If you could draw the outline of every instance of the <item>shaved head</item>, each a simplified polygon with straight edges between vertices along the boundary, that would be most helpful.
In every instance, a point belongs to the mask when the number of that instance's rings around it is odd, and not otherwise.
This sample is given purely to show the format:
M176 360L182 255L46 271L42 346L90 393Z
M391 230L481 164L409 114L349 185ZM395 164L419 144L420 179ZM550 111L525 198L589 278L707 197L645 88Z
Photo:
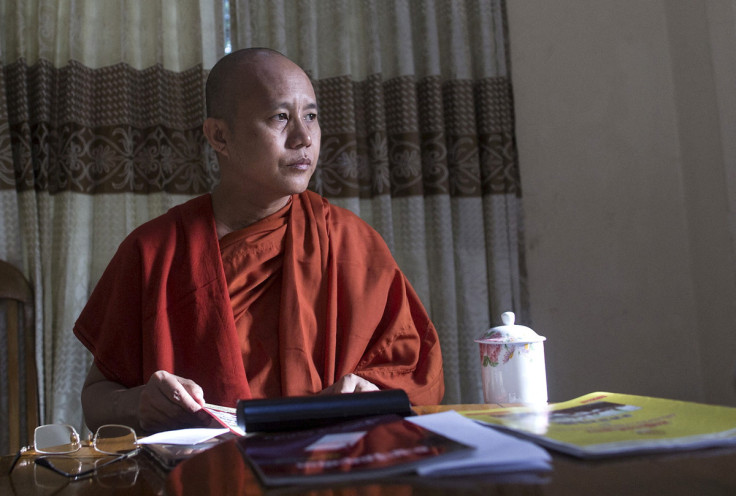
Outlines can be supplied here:
M220 235L230 229L239 229L278 210L288 203L289 198L306 190L319 158L321 137L316 96L310 78L298 65L276 51L262 48L252 48L237 51L223 58L211 69L206 86L207 116L203 124L203 131L211 147L215 151L220 169L220 181L213 192L213 205Z
M211 70L206 83L206 107L207 117L223 119L231 126L235 115L238 102L240 101L244 91L249 91L258 75L263 69L264 62L275 61L298 67L296 64L279 52L270 48L254 47L235 51L219 60Z

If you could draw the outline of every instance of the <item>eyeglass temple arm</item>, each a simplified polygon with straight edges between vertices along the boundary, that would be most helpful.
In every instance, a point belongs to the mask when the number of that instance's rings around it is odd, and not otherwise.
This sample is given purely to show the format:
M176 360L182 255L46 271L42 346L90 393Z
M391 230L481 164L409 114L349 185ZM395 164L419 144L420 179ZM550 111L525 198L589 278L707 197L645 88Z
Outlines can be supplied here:
M10 475L23 454L31 448L26 446L27 447L21 447L16 454L12 462L8 471L8 475Z

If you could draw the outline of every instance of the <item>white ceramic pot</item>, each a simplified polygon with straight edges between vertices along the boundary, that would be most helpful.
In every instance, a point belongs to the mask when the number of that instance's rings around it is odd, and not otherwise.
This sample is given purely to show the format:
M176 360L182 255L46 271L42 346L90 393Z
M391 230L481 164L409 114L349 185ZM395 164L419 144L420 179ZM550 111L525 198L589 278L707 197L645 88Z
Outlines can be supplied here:
M502 314L503 325L486 330L475 342L479 343L484 397L485 403L499 403L542 404L548 402L543 342L546 338L537 334L528 327L514 324L515 316L513 312L506 312Z

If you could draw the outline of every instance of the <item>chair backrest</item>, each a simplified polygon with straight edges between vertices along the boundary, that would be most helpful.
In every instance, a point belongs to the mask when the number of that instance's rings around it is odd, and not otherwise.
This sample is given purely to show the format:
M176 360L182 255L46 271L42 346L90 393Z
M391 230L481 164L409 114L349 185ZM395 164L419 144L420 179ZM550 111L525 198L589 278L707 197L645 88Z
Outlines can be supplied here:
M31 285L21 272L11 264L0 260L0 301L5 309L7 337L7 363L8 393L9 441L8 452L14 452L33 440L33 432L39 421L38 381L35 356L34 300Z

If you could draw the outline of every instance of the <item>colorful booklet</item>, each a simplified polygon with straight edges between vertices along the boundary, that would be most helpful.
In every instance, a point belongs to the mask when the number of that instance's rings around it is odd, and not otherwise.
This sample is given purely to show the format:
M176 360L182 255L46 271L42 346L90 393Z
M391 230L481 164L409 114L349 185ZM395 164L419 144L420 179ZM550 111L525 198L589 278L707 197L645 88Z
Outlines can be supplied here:
M285 485L299 483L319 483L409 473L424 462L445 457L462 456L473 451L471 447L415 424L397 415L381 415L341 423L331 426L305 430L258 434L238 439L238 445L264 485Z
M464 411L460 413L468 418L515 433L546 447L583 458L593 458L635 453L656 452L675 449L693 449L731 445L736 445L736 408L632 395L596 392L566 402L536 407L515 407L478 411Z
M219 424L228 429L233 433L241 436L245 435L245 431L239 426L237 422L236 409L212 404L204 404L204 410L216 420Z

